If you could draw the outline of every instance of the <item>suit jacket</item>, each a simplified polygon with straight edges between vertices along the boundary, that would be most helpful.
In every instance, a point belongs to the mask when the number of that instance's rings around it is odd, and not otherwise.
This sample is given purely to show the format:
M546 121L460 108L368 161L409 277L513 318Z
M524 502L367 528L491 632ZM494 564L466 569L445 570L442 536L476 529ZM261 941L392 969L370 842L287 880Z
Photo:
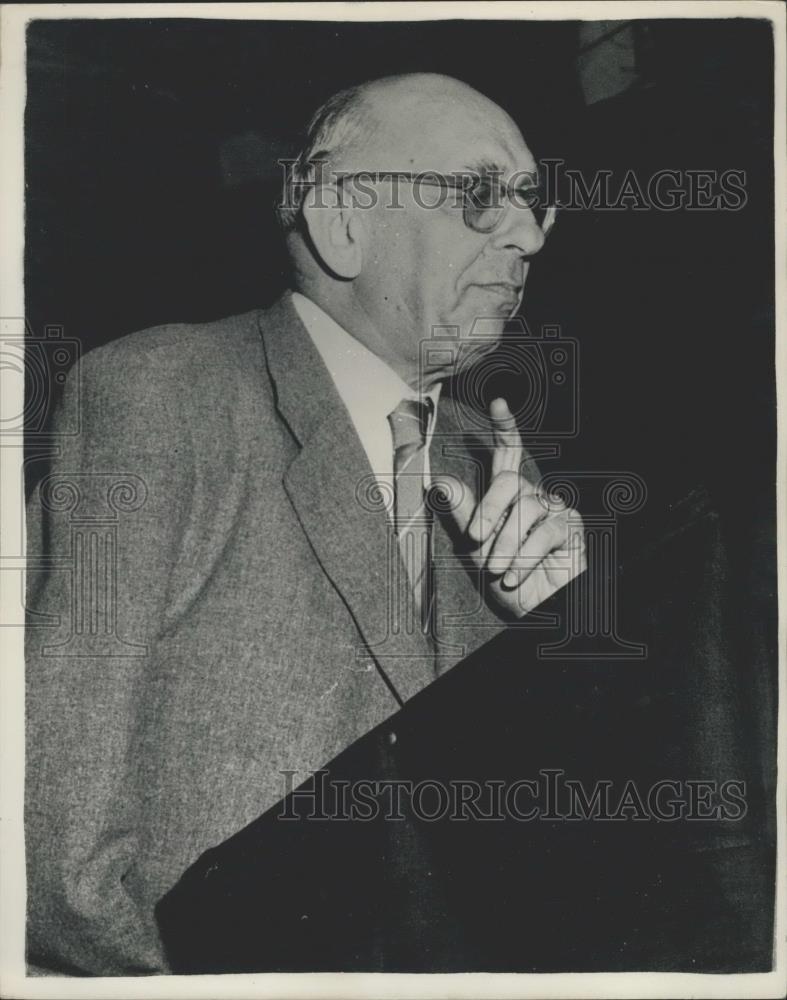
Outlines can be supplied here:
M271 308L203 326L167 326L134 334L90 353L68 378L58 427L80 426L80 434L63 438L59 455L33 494L28 508L28 586L26 827L29 961L46 969L93 974L130 974L167 970L153 916L153 905L204 850L228 837L282 797L287 786L283 772L296 771L296 783L397 710L401 704L502 628L440 524L434 529L439 622L437 650L420 634L397 629L390 619L388 573L399 557L387 516L369 489L371 470L343 403L287 295ZM484 429L447 396L441 401L431 455L433 473L454 472L480 490L484 451Z

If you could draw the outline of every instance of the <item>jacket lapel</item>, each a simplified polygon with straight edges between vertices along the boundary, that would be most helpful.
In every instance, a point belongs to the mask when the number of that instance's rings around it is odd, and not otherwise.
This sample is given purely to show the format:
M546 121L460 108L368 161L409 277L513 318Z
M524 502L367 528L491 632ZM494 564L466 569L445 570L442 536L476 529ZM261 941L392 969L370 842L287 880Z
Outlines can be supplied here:
M363 639L358 644L357 657L368 662L370 656L404 701L434 679L434 652L421 632L397 629L391 597L402 562L386 509L376 496L371 467L349 415L318 352L296 312L288 293L259 319L270 376L275 385L277 408L301 448L284 475L284 487L321 567L346 604Z

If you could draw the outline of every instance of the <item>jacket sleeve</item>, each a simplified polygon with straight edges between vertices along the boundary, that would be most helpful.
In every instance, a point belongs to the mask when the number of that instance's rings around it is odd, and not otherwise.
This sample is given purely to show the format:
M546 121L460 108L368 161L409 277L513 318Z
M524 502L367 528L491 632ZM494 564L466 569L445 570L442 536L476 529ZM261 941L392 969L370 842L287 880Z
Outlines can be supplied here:
M188 438L177 414L176 402L152 350L122 351L114 345L90 354L70 373L53 426L59 453L33 492L27 509L26 786L25 826L27 871L28 961L39 969L60 973L109 975L147 973L166 970L152 915L125 887L127 876L138 861L139 794L144 778L144 761L133 754L134 739L143 727L140 692L153 667L152 650L166 619L168 579L178 551L184 511L188 509Z

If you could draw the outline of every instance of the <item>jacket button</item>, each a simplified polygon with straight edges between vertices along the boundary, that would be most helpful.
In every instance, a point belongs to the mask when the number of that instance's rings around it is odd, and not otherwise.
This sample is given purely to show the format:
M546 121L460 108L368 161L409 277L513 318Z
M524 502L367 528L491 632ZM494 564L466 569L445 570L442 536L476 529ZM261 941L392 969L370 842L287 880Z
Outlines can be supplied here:
M396 744L397 740L397 736L395 732L392 731L388 733L387 739L390 745Z

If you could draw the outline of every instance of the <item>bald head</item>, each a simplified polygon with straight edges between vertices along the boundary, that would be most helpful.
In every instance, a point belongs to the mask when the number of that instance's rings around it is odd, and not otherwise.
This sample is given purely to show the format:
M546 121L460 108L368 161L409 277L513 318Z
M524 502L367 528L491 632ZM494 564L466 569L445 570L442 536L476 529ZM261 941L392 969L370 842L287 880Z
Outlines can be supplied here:
M445 171L458 168L455 162L458 144L478 152L494 144L513 162L516 145L522 141L517 125L499 106L465 83L441 74L413 73L380 78L337 93L320 107L309 123L305 143L291 170L290 209L280 213L286 229L295 221L304 183L313 179L313 164L319 162L341 171ZM472 169L474 165L466 162L462 167Z
M537 166L515 123L503 110L467 84L438 74L410 74L374 80L335 95L318 110L309 127L305 147L291 167L285 224L295 286L412 385L445 377L444 361L423 369L421 345L437 327L459 329L461 337L468 338L480 318L493 339L502 335L505 322L519 306L530 259L543 245L544 233L527 205L519 206L499 191L517 178L534 176Z
M367 83L357 89L357 98L362 108L367 129L360 131L355 149L347 152L374 158L384 159L391 169L418 167L425 156L438 157L443 146L461 134L467 144L490 136L504 142L519 136L517 127L508 115L493 102L463 82L443 75L421 73L389 77ZM439 164L431 162L424 168L439 169ZM370 163L370 168L377 169L378 163Z

